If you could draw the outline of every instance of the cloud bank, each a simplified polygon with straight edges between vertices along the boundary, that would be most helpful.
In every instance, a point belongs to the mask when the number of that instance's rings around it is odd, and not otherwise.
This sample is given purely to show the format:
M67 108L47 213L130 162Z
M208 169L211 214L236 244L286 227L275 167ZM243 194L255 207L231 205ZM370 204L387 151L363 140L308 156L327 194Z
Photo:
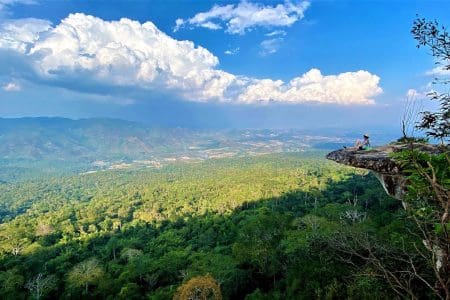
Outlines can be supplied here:
M46 20L28 19L5 21L0 24L0 73L48 85L53 85L81 92L108 95L117 94L131 98L138 94L140 99L148 99L153 92L159 95L169 95L183 100L203 102L250 103L267 103L272 102L295 103L316 102L320 103L355 104L367 104L374 103L373 98L382 92L379 86L379 77L366 71L348 72L336 75L322 75L319 70L314 69L285 83L280 80L250 78L229 73L218 68L219 62L218 58L206 49L189 41L178 41L159 30L152 22L141 23L125 18L118 21L106 21L93 16L78 13L70 15L55 26ZM165 97L157 97L161 102Z
M48 22L31 19L9 22L0 26L0 49L13 50L23 55L30 64L37 77L48 82L74 81L78 79L80 84L87 81L100 86L109 87L136 88L145 90L152 89L173 90L190 99L203 100L215 98L223 98L225 90L236 76L214 68L218 63L218 58L204 48L195 46L191 41L176 41L159 30L151 22L141 23L124 18L119 21L107 22L95 17L82 14L71 14L55 27L50 27Z
M309 2L305 1L295 4L289 1L273 6L243 1L236 5L232 4L222 6L218 5L213 6L209 11L196 14L194 17L187 19L177 19L174 29L176 31L183 27L201 27L213 30L225 28L225 32L232 34L238 34L242 35L256 27L263 27L267 28L276 27L288 27L304 17L304 13L309 6Z
M348 72L337 75L324 76L318 69L312 69L299 77L294 78L290 82L286 83L280 80L275 81L270 79L258 80L253 84L248 86L245 90L239 97L239 101L246 103L261 102L275 102L298 103L312 102L342 104L342 105L355 104L374 104L373 97L381 93L382 89L378 86L380 78L366 71Z

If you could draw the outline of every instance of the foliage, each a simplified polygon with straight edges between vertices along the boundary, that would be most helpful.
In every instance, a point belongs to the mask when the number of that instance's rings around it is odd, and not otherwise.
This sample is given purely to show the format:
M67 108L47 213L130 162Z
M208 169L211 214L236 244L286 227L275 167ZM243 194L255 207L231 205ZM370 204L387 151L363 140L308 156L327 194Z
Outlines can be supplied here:
M209 275L204 276L200 276L194 277L189 280L178 288L176 293L173 299L176 300L208 300L206 299L215 300L221 300L222 298L219 285L213 277Z
M103 275L103 271L98 260L94 258L91 258L82 262L81 262L76 265L70 270L68 274L67 281L69 286L78 287L84 287L84 293L87 294L89 285L98 283Z
M428 21L422 17L415 20L411 31L415 40L417 41L417 47L428 47L440 68L444 71L450 71L450 35L446 28L439 25L437 21ZM418 126L418 128L425 130L428 136L434 138L441 140L442 145L450 135L450 94L433 91L430 95L431 100L439 102L440 107L439 111L435 112L426 111L421 113L422 115L422 119ZM441 80L437 79L437 83L445 84L449 83L448 79Z
M433 146L439 150L440 154L433 154L422 151L414 139L407 137L405 129L403 141L409 146L404 150L393 154L403 173L407 189L403 197L404 205L407 214L415 223L422 239L422 247L416 245L407 252L409 256L409 264L414 269L408 272L403 268L405 274L411 274L412 278L420 280L440 299L450 299L450 233L450 218L449 214L450 198L450 150L447 144L450 133L450 94L433 91L430 95L431 100L438 101L440 109L436 112L422 111L422 119L417 128L424 130L427 136L441 141L440 147ZM446 71L450 70L450 35L444 26L439 26L438 21L428 21L424 19L416 19L411 31L418 44L417 47L428 47L441 70ZM411 258L414 255L419 255L427 260L427 267L433 270L433 278L428 278L421 273ZM396 286L408 293L413 299L417 296L409 289L407 281ZM436 78L437 83L448 84L448 80ZM398 282L402 276L390 276ZM379 265L384 268L385 264L380 261ZM403 124L404 130L407 119ZM409 112L409 118L413 117Z
M419 254L427 253L426 256L429 262L429 266L434 270L434 282L430 281L429 286L436 294L443 297L450 297L450 266L448 262L449 257L450 231L450 219L449 215L450 195L450 152L444 148L442 154L429 154L415 149L412 143L411 148L393 155L401 165L405 174L407 182L407 190L404 198L407 213L415 222L421 233L426 250Z
M404 218L400 202L387 197L375 177L365 172L337 165L322 158L322 154L295 153L214 160L197 163L178 163L158 169L105 171L90 174L29 181L0 185L0 202L3 208L3 219L0 229L0 293L16 300L32 296L25 284L41 273L56 279L54 285L41 297L49 299L64 298L171 299L179 286L193 278L210 274L219 285L223 299L296 299L364 297L366 289L369 285L379 299L393 298L394 294L386 282L378 280L356 280L355 276L367 265L360 261L352 265L342 259L332 243L338 234L353 236L357 231L365 231L387 249L406 240L409 244L421 242L415 234L401 228L411 221ZM423 283L419 282L414 288L417 295L427 296ZM364 217L348 219L355 212Z
M428 139L419 137L401 136L403 137L398 138L395 143L401 144L410 143L418 143L425 144L429 142Z
M30 292L32 297L36 299L40 299L45 295L51 290L55 288L55 285L56 279L53 275L47 276L41 273L38 274L38 275L31 279L27 282L26 287Z

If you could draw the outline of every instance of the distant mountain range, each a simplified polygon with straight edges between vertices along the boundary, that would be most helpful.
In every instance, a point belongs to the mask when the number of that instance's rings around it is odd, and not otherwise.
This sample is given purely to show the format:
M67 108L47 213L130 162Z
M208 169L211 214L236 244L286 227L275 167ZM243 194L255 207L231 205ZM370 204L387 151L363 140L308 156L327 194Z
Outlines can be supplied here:
M122 120L110 119L86 119L74 120L62 118L22 118L18 119L0 119L0 159L16 159L37 160L44 159L78 161L108 158L112 159L133 158L140 158L155 153L166 151L169 145L173 150L182 147L182 142L187 142L196 137L193 132L182 129L170 129L165 130L148 128L141 124Z
M70 168L80 171L89 171L108 168L126 168L132 166L158 167L165 163L179 161L200 160L233 156L256 155L279 152L289 152L308 151L314 149L335 149L354 142L355 134L321 134L303 130L274 130L270 129L250 130L206 131L177 128L155 128L139 123L115 119L85 119L75 120L63 118L54 118L40 117L38 118L20 118L14 119L0 118L0 176L0 180L11 177L10 175L18 172L27 173L30 168L40 171L47 170Z

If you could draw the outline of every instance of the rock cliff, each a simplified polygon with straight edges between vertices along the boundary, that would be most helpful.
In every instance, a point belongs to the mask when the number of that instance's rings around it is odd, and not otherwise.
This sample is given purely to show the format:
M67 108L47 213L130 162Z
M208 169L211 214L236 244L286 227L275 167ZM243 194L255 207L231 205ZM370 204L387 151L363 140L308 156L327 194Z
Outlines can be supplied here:
M328 154L326 158L339 163L355 167L367 169L373 171L376 176L380 181L386 192L397 199L402 200L406 187L406 181L401 168L390 156L390 154L403 150L411 146L407 144L393 144L374 148L371 150L358 150L351 148L343 149L334 151ZM443 149L435 145L417 144L413 144L415 149L433 154L441 153Z

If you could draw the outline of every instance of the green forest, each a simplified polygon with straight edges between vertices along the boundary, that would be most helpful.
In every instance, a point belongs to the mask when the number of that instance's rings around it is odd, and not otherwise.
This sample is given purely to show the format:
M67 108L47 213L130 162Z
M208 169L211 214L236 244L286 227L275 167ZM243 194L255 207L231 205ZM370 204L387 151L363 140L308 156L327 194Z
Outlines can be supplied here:
M181 285L193 278L212 278L218 283L222 297L228 299L391 299L398 297L382 277L372 276L378 272L374 263L357 255L369 251L374 251L391 271L404 269L406 261L401 259L408 247L421 245L412 222L406 215L400 201L388 197L374 176L367 172L326 161L321 152L210 160L200 163L178 163L159 169L111 171L68 177L0 184L1 221L0 232L0 293L4 299L144 299L171 299ZM411 279L410 284L416 295L429 298L431 294L421 281ZM432 276L432 271L419 255L411 257L424 276Z

